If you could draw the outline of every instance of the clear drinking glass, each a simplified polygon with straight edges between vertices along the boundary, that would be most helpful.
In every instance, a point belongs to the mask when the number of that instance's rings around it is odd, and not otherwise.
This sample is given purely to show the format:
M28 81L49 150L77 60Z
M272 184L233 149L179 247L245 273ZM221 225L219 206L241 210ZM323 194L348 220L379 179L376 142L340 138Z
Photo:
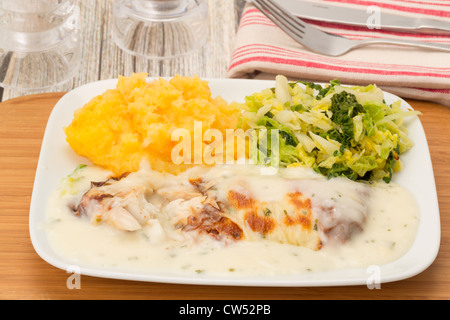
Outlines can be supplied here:
M78 7L74 5L73 0L0 0L0 86L9 89L32 91L44 90L59 86L71 80L77 72L80 64L81 54L79 22L80 12Z
M202 47L206 42L209 34L208 13L207 3L203 0L115 0L113 11L113 22L112 35L117 45L123 50L133 55L156 59L174 58L193 53Z

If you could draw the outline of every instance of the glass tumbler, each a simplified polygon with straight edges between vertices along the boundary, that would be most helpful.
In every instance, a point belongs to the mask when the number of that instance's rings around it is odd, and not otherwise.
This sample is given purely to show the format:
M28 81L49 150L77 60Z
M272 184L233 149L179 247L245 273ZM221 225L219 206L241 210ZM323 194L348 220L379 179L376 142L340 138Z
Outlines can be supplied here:
M209 35L208 12L207 3L203 0L114 0L112 36L117 45L124 51L133 55L156 59L175 58L193 53L205 45Z
M8 89L32 91L46 90L63 85L72 79L77 72L80 64L81 55L80 36L80 9L70 0L0 0L0 86Z

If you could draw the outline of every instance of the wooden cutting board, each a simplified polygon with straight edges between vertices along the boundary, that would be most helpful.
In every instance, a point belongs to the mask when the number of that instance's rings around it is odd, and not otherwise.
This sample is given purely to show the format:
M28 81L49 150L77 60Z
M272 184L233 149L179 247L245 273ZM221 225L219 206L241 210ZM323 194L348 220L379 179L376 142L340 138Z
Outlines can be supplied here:
M48 264L39 257L32 247L28 229L29 208L34 178L42 140L48 118L54 106L64 93L51 93L20 97L0 103L0 299L189 299L370 299L450 299L450 123L450 109L433 103L414 101L408 101L415 109L422 112L421 120L428 139L434 170L440 209L442 232L440 251L436 260L428 269L416 276L400 281L382 284L380 289L370 289L366 286L302 288L202 286L139 282L98 278L85 276L80 277L80 288L69 289L67 284L71 275Z

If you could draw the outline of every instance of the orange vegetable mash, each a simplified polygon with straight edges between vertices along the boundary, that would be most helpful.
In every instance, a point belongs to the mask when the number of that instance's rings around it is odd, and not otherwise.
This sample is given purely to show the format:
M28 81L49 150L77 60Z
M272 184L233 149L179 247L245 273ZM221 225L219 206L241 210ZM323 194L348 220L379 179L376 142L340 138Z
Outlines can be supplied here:
M171 159L172 148L180 142L171 140L171 133L178 128L187 129L193 138L194 121L201 121L203 132L208 129L219 129L225 137L225 130L237 128L240 116L240 110L230 105L220 97L213 98L207 82L196 76L192 77L176 76L169 80L160 78L147 82L147 73L137 73L127 77L119 76L116 88L108 90L93 99L75 112L73 122L65 128L66 140L76 153L89 159L93 164L101 166L112 171L117 174L139 170L142 159L146 159L154 170L176 174L181 172L194 164L175 164Z

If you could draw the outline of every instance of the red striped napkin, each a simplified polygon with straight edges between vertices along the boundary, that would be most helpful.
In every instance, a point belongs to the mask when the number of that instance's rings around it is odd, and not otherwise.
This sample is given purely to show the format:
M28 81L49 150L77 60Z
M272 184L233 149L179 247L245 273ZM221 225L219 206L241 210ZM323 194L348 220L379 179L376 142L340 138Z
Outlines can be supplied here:
M351 51L340 57L331 57L314 53L294 41L253 6L248 3L243 12L236 37L235 49L232 55L228 71L228 78L239 78L271 79L279 73L293 79L322 82L338 79L342 84L357 85L376 84L382 89L405 98L433 101L450 107L450 52L423 49L414 47L385 45L371 45ZM384 0L378 1L352 0L309 0L316 2L322 2L366 10L369 5L377 5L382 12L401 14L406 16L431 18L450 21L450 0ZM305 21L325 31L354 39L362 39L372 37L384 37L450 44L450 33L415 33L383 30L307 20Z

